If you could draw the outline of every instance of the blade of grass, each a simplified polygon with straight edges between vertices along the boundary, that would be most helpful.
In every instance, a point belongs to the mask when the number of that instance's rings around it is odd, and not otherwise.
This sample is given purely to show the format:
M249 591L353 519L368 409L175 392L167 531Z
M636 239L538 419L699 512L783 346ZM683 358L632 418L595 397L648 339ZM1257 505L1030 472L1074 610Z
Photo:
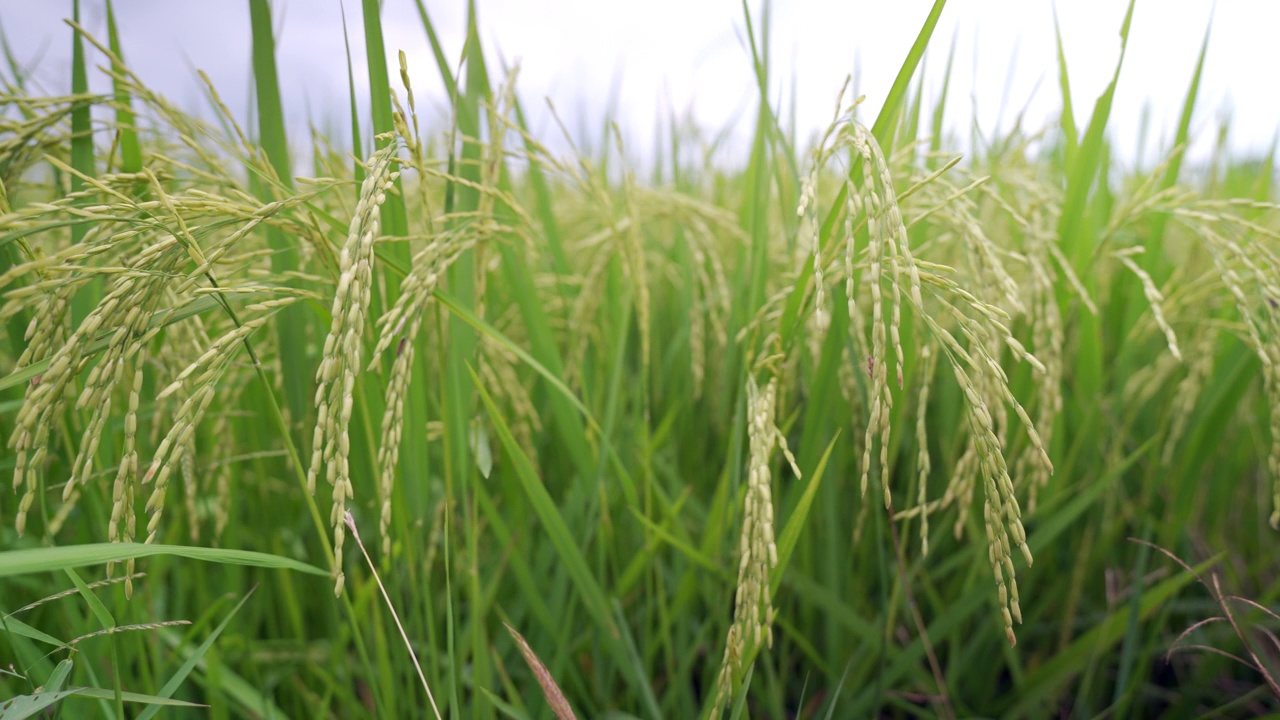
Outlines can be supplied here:
M468 368L474 386L490 417L514 472L540 521L541 527L548 535L585 608L601 634L601 638L621 670L632 666L630 660L621 643L621 633L610 613L610 603L593 575L572 533L544 485L532 463L513 437L496 404L474 371ZM650 717L659 719L662 715L656 699L646 677L627 671L627 677Z
M904 60L872 127L872 132L886 155L892 152L892 140L889 136L895 126L895 120L908 90L910 81L924 54L945 4L946 0L935 1L912 47ZM797 333L801 326L800 319L807 290L813 275L813 259L811 254L805 261L786 303L779 325L783 349L792 347ZM819 229L819 246L825 249L834 231L836 223L844 209L848 194L847 186L842 185ZM850 166L849 176L856 185L862 182L861 162L861 157Z
M118 562L131 559L162 555L169 555L208 562L289 570L328 577L328 571L290 558L252 551L158 544L120 543L99 543L58 547L46 547L7 551L0 554L0 577L10 577L33 573L46 572Z
M362 0L362 7L370 89L371 113L374 135L394 132L389 76L380 15L380 3L376 0ZM408 226L401 181L397 180L394 193L389 193L381 211L383 233L393 236L403 236L407 234ZM393 255L407 264L409 258L408 247L398 243L397 252L393 251Z
M141 147L136 126L136 120L132 106L132 94L120 78L113 78L113 85L116 115L115 120L115 128L119 135L119 143L121 160L119 170L125 173L135 173L141 171L143 163ZM107 0L106 9L109 47L113 53L112 70L117 74L124 74L123 52L112 2ZM136 189L140 190L146 186L140 182Z
M771 575L771 592L776 595L781 585L802 531L806 526L806 521L833 450L839 437L838 433L832 439L816 466L808 475L808 480L803 493L792 512L777 540L778 562Z
M12 616L6 615L0 617L0 627L4 628L5 632L35 640L48 644L54 647L60 647L64 645L62 641L43 632Z
M1085 206L1093 188L1102 159L1105 133L1126 51L1134 7L1136 0L1130 0L1120 32L1120 52L1111 81L1096 102L1086 133L1077 153L1069 166L1069 177L1058 228L1059 241L1063 250L1072 260L1073 267L1082 280L1091 276L1088 266L1095 250L1093 239L1086 234L1085 217Z
M1070 84L1060 26L1055 5L1053 11L1055 36L1058 66L1058 76L1062 105L1060 116L1060 129L1063 135L1064 149L1063 147L1064 167L1070 168L1075 159L1078 145L1078 131L1075 122Z
M84 43L80 34L73 29L72 39L71 92L77 99L72 103L70 114L71 124L70 155L71 167L88 178L96 176L90 101ZM72 299L72 322L78 325L97 305L102 296L103 279L95 277L83 286ZM75 224L71 226L71 244L80 244L90 228L88 224ZM70 178L70 192L74 194L86 189L85 183L79 175L72 174ZM76 0L73 4L73 21L79 23L80 18L80 1ZM82 206L89 204L90 198L83 198L77 204Z
M355 159L365 157L360 129L359 109L354 78L354 69L347 23L345 15L345 4L340 4L343 31L344 49L346 58L352 140L352 153ZM364 182L365 174L363 163L353 159L352 165L355 184L358 188Z
M256 94L260 145L285 192L293 189L293 177L278 79L271 11L269 0L249 0L251 28L253 77ZM290 418L294 424L289 430L296 441L302 438L297 424L308 418L311 392L311 375L300 370L309 366L305 355L307 318L311 317L302 306L284 309L282 320L275 323L283 372L284 394ZM288 235L277 227L268 226L266 230L272 273L283 281L287 273L299 270L299 256ZM257 181L257 175L250 174L251 186L264 202L276 199L270 184Z
M1107 177L1098 175L1105 158L1105 132L1125 54L1134 5L1130 0L1120 32L1121 47L1112 80L1098 99L1081 144L1067 165L1067 185L1057 228L1059 248L1069 260L1086 293L1096 298L1098 289L1097 274L1092 267L1098 246L1094 226L1106 219L1097 207L1088 208L1088 201L1096 183L1106 186ZM1099 448L1105 440L1106 432L1097 400L1104 391L1104 342L1102 318L1078 308L1075 359L1071 373L1072 409L1077 417L1076 441L1079 448ZM1064 308L1070 307L1068 282L1059 281L1057 291L1058 306Z
M195 667L205 656L213 644L226 628L239 611L256 590L256 586L248 591L198 647L193 648L179 667L169 678L156 696L163 699L171 698ZM162 706L158 704L153 704L138 715L137 720L149 720L159 712Z
M923 57L947 0L935 0L914 42L900 68L872 127L872 132L887 157L892 153L894 145L891 134L896 125L896 119L909 89L910 82ZM836 201L833 206L839 206L842 202Z
M210 646L203 657L198 657L195 668L197 672L190 675L208 688L223 693L252 717L271 718L285 718L289 716L272 699L258 690L253 684L224 664ZM159 632L163 641L181 657L185 659L197 654L197 648L193 648L177 633L165 627ZM328 571L324 571L325 576L328 577ZM216 677L216 685L212 682Z
M64 571L74 584L80 596L85 602L103 630L108 631L115 630L117 623L113 616L93 591L71 567L65 567ZM120 662L117 637L112 633L108 633L106 640L110 649L110 662L113 670L111 676L116 717L124 718L123 699L123 688L121 682L122 666Z
M1212 13L1202 41L1193 75L1184 100L1171 150L1174 154L1167 166L1156 191L1168 190L1177 184L1190 136L1190 127L1199 92L1213 21ZM1163 252L1164 235L1168 217L1165 213L1153 214L1146 242L1148 251L1143 255L1147 263L1146 269L1157 283L1166 279L1169 263Z
M75 688L71 689L55 691L47 689L39 693L17 696L0 702L0 718L7 720L21 720L39 715L47 709L65 700L77 697L100 699L111 699L112 695L110 691L97 688ZM150 705L148 709L164 707L195 708L204 708L208 706L196 703L132 692L123 692L121 696L122 701Z

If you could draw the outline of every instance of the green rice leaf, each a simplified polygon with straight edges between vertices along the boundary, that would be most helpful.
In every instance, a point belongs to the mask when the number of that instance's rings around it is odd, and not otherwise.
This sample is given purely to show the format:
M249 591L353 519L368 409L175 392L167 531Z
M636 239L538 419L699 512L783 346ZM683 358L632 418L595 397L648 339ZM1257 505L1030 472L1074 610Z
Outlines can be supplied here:
M286 557L251 551L172 545L128 543L99 543L58 547L46 547L0 552L0 577L9 577L33 573L57 571L80 567L101 565L136 558L166 555L214 563L289 570L327 577L328 571Z

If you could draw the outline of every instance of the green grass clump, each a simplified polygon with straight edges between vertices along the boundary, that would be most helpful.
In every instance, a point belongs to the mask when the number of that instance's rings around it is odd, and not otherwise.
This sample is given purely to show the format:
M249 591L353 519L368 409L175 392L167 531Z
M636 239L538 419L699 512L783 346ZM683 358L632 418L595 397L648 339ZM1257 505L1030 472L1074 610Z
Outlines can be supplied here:
M1077 126L1061 52L1062 120L1043 131L1009 130L961 160L942 127L942 107L911 83L945 2L936 1L883 102L838 94L830 128L803 148L762 91L745 169L689 161L697 135L673 130L654 177L644 181L613 123L601 147L560 158L528 130L515 67L491 75L471 6L461 66L442 52L425 6L418 6L453 111L450 127L424 138L404 56L397 85L385 66L377 0L362 2L372 97L350 96L351 118L368 102L374 127L354 130L352 147L314 133L309 177L294 173L302 141L288 137L275 69L270 2L250 2L257 129L249 132L202 76L211 111L204 118L179 110L129 71L109 7L106 45L73 24L72 95L34 95L12 63L0 99L0 368L1 467L15 487L0 516L0 716L89 712L238 717L533 717L1070 717L1249 716L1280 711L1271 638L1280 579L1268 542L1280 512L1280 240L1272 154L1257 161L1219 155L1202 168L1184 164L1205 48L1163 160L1154 168L1120 166L1106 134L1115 81ZM772 73L766 21L746 15L753 67L763 91ZM87 47L102 55L111 95L89 93ZM71 568L102 567L103 577L84 579Z

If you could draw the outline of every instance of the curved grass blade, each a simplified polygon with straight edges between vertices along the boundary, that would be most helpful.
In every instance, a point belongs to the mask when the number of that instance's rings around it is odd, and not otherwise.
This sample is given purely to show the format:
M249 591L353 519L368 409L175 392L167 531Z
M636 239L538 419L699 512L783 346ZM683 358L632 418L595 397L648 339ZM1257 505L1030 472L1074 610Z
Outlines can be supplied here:
M1172 188L1177 182L1185 155L1185 149L1189 140L1190 126L1199 91L1212 25L1212 15L1206 28L1192 78L1183 105L1172 148L1174 155L1169 162L1157 190L1162 191ZM1148 269L1158 281L1164 278L1164 268L1168 266L1163 256L1164 229L1169 216L1157 213L1152 219L1145 256L1149 264Z
M267 0L249 0L252 37L253 76L257 102L259 127L259 142L284 193L292 194L293 181L276 64L271 10ZM306 313L300 307L285 309L289 322L275 322L283 368L308 368L305 355ZM294 424L306 417L310 408L311 380L307 372L284 372L283 377L285 401ZM269 226L266 230L268 244L273 250L270 256L272 273L279 277L298 269L299 255L289 236L281 229ZM259 181L257 175L250 173L250 183L257 195L265 202L275 199L272 184Z
M887 155L892 152L892 138L889 134L896 125L896 118L909 89L910 82L924 54L940 16L946 4L946 0L935 0L933 5L912 46L903 62L872 128L872 133ZM838 199L832 207L839 207L842 203Z
M608 599L592 572L576 540L529 458L520 447L503 418L498 407L474 369L468 366L473 383L487 411L517 478L571 580L589 615L600 631L602 640L620 669L631 667L631 661L620 641L621 635L611 616ZM647 677L638 674L626 673L634 690L641 698L650 717L657 718L663 717Z
M130 559L162 555L168 555L214 563L291 570L308 574L327 577L330 571L286 557L253 551L171 545L128 543L98 543L58 547L46 547L0 552L0 577L9 577L40 572L46 572L118 562Z
M166 699L171 698L173 694L205 655L216 640L245 603L255 593L256 587L251 589L235 606L201 644L194 649L161 689L156 697ZM157 714L161 708L161 704L153 704L138 716L137 720L149 720Z
M84 687L58 691L47 691L29 695L16 696L0 704L0 720L22 720L38 715L43 711L68 698L79 697L98 699L110 699L113 695L108 691L98 688ZM140 703L150 705L148 709L166 707L200 708L208 706L195 703L133 692L126 692L121 695L125 702Z
M808 482L802 495L777 540L778 562L771 575L771 592L776 594L781 586L783 578L801 534L825 472L826 467L839 436L837 431L814 469L808 476Z
M113 86L116 108L115 128L119 134L120 160L120 170L125 173L141 172L143 162L141 148L132 107L132 96L127 86L118 78L113 77ZM112 71L120 76L124 73L123 52L112 2L107 0L106 9L109 47L114 55L111 59Z

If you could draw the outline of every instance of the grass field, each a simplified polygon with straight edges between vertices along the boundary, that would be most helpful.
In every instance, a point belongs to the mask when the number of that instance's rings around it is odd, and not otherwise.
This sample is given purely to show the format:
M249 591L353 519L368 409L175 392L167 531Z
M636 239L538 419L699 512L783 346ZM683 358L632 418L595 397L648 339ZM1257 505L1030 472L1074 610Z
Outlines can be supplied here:
M946 0L936 0L886 97L860 99L831 87L832 123L823 137L798 138L785 109L760 98L749 155L736 169L720 167L673 118L656 160L641 167L612 126L600 150L556 155L528 131L518 77L482 47L473 5L462 59L446 57L425 5L418 3L437 66L387 68L377 0L363 0L364 33L349 52L368 51L370 96L351 94L352 137L289 136L280 98L269 0L250 0L256 104L250 117L232 112L207 83L208 111L192 115L147 88L131 71L110 10L107 38L68 28L74 47L69 96L37 94L10 54L0 101L0 469L14 480L0 499L0 717L453 718L1152 718L1280 716L1280 565L1270 550L1280 516L1280 233L1274 155L1184 163L1205 49L1158 165L1134 168L1114 160L1107 130L1115 79L1084 118L1072 116L1070 73L1060 49L1061 120L974 142L963 159L941 123L948 96L924 97L918 67ZM450 92L452 127L423 135L412 87L440 77ZM775 74L762 15L743 15L761 88ZM111 94L88 92L93 72L110 77Z

